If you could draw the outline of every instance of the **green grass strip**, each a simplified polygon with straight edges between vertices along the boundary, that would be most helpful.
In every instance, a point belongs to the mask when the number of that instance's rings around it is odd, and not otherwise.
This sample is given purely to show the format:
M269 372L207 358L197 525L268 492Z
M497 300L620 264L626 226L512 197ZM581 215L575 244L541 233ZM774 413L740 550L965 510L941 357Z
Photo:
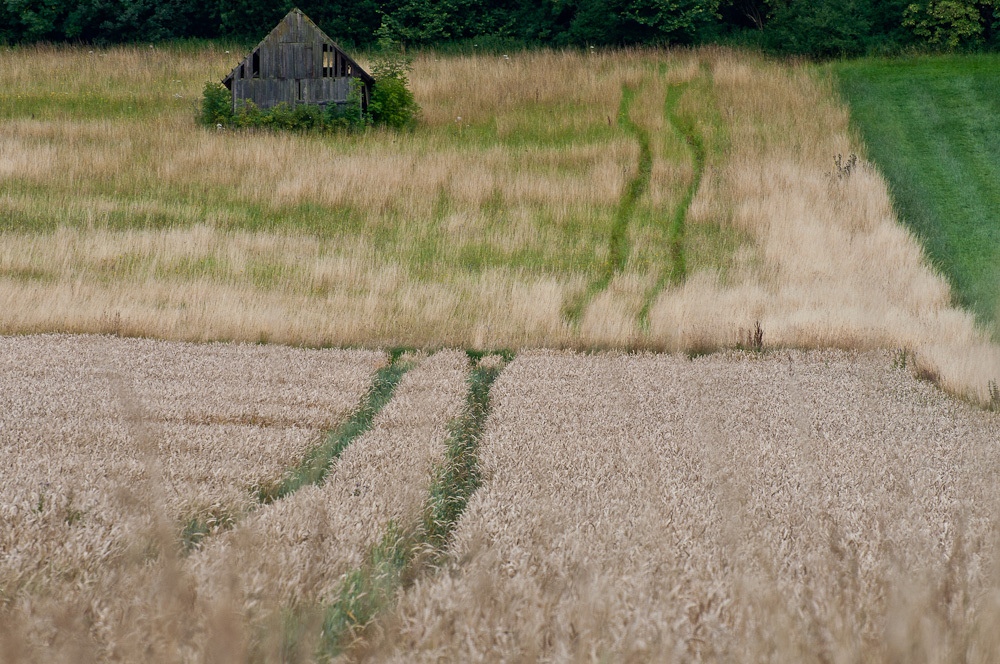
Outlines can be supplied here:
M1000 195L1000 54L853 60L831 65L843 96L850 104L852 124L864 139L869 156L886 176L901 219L921 240L932 262L949 280L958 303L973 310L979 321L1000 336Z
M473 493L479 488L481 481L478 465L478 445L490 408L490 390L493 383L502 370L503 365L483 366L477 362L470 375L466 406L461 416L451 423L446 462L439 470L432 484L422 527L425 545L435 553L436 563L441 561L453 530ZM504 357L504 365L512 359L512 354Z
M272 487L262 487L258 492L259 502L265 505L293 493L304 486L320 484L325 478L332 464L355 439L369 430L376 415L390 400L399 382L405 373L413 367L413 363L401 360L402 351L393 350L389 364L378 371L372 385L351 417L328 435L322 444L310 451L299 465L292 469L280 483Z
M702 181L706 160L706 149L704 139L697 129L696 123L680 116L677 112L677 105L687 88L688 82L668 87L665 103L665 114L670 124L688 146L691 152L693 163L693 176L682 198L675 207L669 229L670 269L662 272L655 286L647 295L639 316L640 327L645 330L649 330L649 313L656 297L666 285L680 283L686 278L686 261L684 247L686 228L686 220L690 207Z
M649 133L630 118L630 111L636 91L628 86L623 86L617 121L620 127L637 139L640 148L637 171L633 177L628 181L616 211L610 234L608 260L600 276L589 285L585 292L566 308L564 315L571 324L578 324L586 307L595 295L607 288L614 276L623 270L629 257L628 228L639 199L648 189L651 177L653 160Z
M502 363L486 366L481 365L478 357L471 354L474 364L468 382L466 405L461 415L450 423L445 463L436 470L420 524L405 529L391 522L384 536L367 554L365 562L347 575L336 600L326 609L318 654L320 660L331 660L344 652L377 617L395 602L398 591L422 573L439 566L443 562L453 531L471 496L479 486L481 479L478 467L478 445L490 406L490 388L512 355L504 354Z
M280 482L257 487L257 506L267 505L293 493L304 486L320 484L325 478L332 464L355 439L370 429L375 416L390 400L398 383L404 374L414 366L412 362L401 360L403 349L393 349L390 353L390 361L388 365L378 370L372 383L358 407L344 423L329 433L321 444L309 451L300 463L289 471ZM228 513L212 512L204 516L194 517L186 522L181 534L181 548L186 554L201 546L204 539L215 532L231 529L238 520Z

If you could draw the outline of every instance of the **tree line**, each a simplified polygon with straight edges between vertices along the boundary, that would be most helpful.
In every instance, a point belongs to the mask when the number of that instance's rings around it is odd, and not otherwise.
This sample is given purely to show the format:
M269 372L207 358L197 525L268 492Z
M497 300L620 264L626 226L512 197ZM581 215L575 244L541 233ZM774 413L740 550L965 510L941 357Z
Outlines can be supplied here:
M347 46L365 48L381 38L390 38L409 46L455 46L494 49L530 46L691 45L709 43L745 44L773 52L820 57L919 50L994 49L1000 46L1000 0L492 0L189 0L0 0L0 43L73 42L96 44L151 42L180 39L230 39L250 43L262 38L293 5L299 7L332 37Z

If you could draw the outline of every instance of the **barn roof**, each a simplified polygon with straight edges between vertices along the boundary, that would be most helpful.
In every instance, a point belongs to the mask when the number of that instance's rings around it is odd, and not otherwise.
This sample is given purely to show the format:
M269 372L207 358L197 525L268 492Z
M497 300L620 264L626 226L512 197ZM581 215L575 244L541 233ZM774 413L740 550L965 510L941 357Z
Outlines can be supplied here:
M361 79L368 85L374 84L374 78L369 74L335 42L307 16L299 8L294 8L277 24L267 36L263 39L238 63L222 81L228 88L239 67L247 64L252 54L269 43L306 41L301 39L301 33L302 29L315 31L323 41L337 50L352 66L353 75Z

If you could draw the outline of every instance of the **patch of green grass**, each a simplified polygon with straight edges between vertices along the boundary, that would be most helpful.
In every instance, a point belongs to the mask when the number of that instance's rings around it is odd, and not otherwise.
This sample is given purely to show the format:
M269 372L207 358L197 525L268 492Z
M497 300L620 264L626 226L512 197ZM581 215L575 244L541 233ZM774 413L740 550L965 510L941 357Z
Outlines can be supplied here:
M290 494L307 485L321 483L325 478L331 465L355 439L370 429L375 416L389 402L396 387L403 376L413 365L402 358L402 350L394 350L389 364L378 371L372 384L359 407L349 419L329 434L322 444L310 451L298 466L292 469L281 482L274 485L258 487L258 500L260 504L268 504Z
M477 449L490 406L490 388L506 362L514 358L511 352L500 352L501 362L485 366L481 363L484 353L470 352L469 357L475 363L468 380L469 388L464 412L451 424L445 463L435 473L421 523L415 527L403 528L398 524L390 523L384 536L369 552L364 563L346 576L336 599L326 610L319 647L321 660L332 660L347 649L355 638L393 602L399 589L424 570L441 564L452 533L471 496L480 484Z
M21 267L17 268L0 269L0 278L4 278L19 282L51 282L55 280L55 276L50 272L34 267Z
M363 629L373 621L381 610L389 606L401 584L401 579L414 554L417 543L412 534L404 533L395 523L390 523L381 541L368 552L365 562L358 568L348 573L341 586L337 597L325 612L319 646L320 661L331 661L343 652Z
M228 511L216 506L205 510L198 514L189 518L183 526L181 534L181 545L183 553L189 553L199 548L205 538L220 531L232 528L236 522L236 517Z
M164 95L160 98L138 95L111 96L91 93L44 92L32 94L16 94L5 99L6 103L0 104L0 119L26 119L51 121L60 120L75 120L139 119L156 117L166 109L187 109L193 102L189 99Z
M850 103L853 124L867 145L869 155L887 177L901 217L923 242L933 263L949 278L958 302L972 310L981 322L996 327L1000 297L1000 74L1000 55L914 57L903 59L865 59L832 65L844 97Z
M686 232L686 220L690 206L700 185L704 170L706 159L705 141L693 120L678 113L677 108L679 100L688 88L688 83L669 87L665 101L664 114L673 128L684 140L690 151L693 164L693 175L680 201L677 202L669 222L668 234L669 242L669 268L662 270L656 284L648 294L638 316L640 326L646 330L649 326L649 313L657 295L667 284L683 282L687 274L685 250Z
M565 311L566 320L574 324L579 323L586 306L595 295L607 288L614 276L623 269L629 257L629 224L633 217L640 198L648 189L652 170L653 160L649 132L632 120L630 110L636 91L628 86L623 86L618 116L618 125L635 138L639 145L639 155L635 174L627 183L614 216L608 240L608 252L606 262L601 272L581 296L569 304Z
M438 561L443 555L453 530L473 493L479 488L481 479L478 467L477 449L490 407L490 389L504 365L481 366L476 359L476 365L470 375L466 407L461 416L451 423L446 463L438 471L432 485L422 528L424 543L434 554ZM509 353L503 355L505 362L511 360L513 356Z

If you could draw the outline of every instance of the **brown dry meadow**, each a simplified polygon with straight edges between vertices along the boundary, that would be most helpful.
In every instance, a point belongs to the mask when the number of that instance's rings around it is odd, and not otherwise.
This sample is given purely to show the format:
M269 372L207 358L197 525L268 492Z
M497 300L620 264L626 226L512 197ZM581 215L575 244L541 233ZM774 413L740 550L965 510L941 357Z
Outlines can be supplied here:
M546 352L523 353L494 384L493 408L478 455L485 479L457 527L448 568L406 590L395 613L381 622L361 656L376 661L448 661L995 662L1000 655L1000 568L997 556L1000 417L958 402L897 367L888 352L790 351L765 355L726 353L690 360L678 355L591 356Z
M219 49L121 48L103 50L39 47L3 50L0 75L5 123L0 142L0 331L21 333L42 331L107 332L192 340L267 340L289 344L493 347L602 347L698 350L734 346L760 321L766 345L779 347L904 348L950 389L987 402L987 385L1000 375L1000 355L968 314L952 307L948 286L927 264L918 244L896 220L884 181L863 158L851 174L838 173L833 156L864 152L849 132L847 111L817 70L726 50L515 53L507 57L418 55L411 85L424 112L415 134L372 133L334 137L205 131L191 121L203 82L218 78L239 55Z

